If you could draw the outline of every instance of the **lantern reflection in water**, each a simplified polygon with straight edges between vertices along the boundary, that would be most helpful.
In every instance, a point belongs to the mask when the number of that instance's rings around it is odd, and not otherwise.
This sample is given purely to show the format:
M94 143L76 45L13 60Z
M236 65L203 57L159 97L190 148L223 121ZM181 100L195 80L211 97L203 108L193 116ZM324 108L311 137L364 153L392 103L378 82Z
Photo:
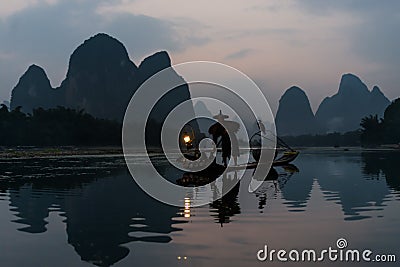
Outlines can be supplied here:
M184 201L184 217L186 218L190 218L191 216L191 212L190 208L191 202L190 198L185 198Z

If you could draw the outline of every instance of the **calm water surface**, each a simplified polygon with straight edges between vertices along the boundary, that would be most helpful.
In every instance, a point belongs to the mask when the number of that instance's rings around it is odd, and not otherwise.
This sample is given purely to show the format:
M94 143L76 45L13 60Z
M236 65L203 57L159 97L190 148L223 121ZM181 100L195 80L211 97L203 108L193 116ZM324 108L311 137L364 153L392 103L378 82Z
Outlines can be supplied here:
M400 152L334 152L311 150L304 150L290 168L276 168L278 175L277 180L268 180L254 193L247 192L250 171L236 187L220 200L201 208L178 208L165 205L153 199L140 190L128 173L123 158L107 156L30 159L0 159L0 246L1 266L166 266L282 266L276 262L259 262L255 254L266 245L272 249L326 249L330 246L335 247L337 238L346 238L349 248L370 249L377 254L395 254L400 261ZM183 174L172 170L169 166L161 161L159 170L174 180L181 179ZM286 263L285 266L301 266L318 265L318 263ZM371 263L370 266L399 266L395 263ZM338 266L366 265L342 262L331 265ZM141 158L137 156L136 161L140 164ZM329 265L328 261L319 265Z

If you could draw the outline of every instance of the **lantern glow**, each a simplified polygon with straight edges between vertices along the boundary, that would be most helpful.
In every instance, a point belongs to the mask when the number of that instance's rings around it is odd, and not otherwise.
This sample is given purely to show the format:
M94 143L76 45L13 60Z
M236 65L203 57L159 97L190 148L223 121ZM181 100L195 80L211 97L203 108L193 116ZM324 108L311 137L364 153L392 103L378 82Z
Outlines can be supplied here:
M185 135L183 138L183 139L185 143L189 143L191 140L190 136L189 135Z

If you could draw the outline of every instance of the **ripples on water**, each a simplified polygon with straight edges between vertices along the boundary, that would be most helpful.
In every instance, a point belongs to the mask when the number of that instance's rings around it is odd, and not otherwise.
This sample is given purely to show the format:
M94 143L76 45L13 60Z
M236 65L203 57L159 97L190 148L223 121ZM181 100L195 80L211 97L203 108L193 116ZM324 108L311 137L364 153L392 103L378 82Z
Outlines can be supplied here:
M190 207L190 198L184 208L179 208L163 205L145 194L130 177L123 158L106 156L0 160L0 234L2 241L0 246L6 266L18 266L31 263L28 258L39 264L64 266L92 264L106 266L114 264L126 266L155 264L169 266L184 262L192 266L246 266L257 265L255 254L267 241L278 247L304 247L303 241L307 241L306 247L328 247L343 234L349 237L355 245L397 250L400 244L396 237L400 234L398 226L400 222L399 204L400 196L400 152L374 153L316 153L304 151L293 166L281 167L251 195L247 190L250 171L246 174L244 179L225 196L207 206L196 208ZM152 162L158 162L158 171L165 174L173 181L181 177L182 173L172 171L171 167L161 158L153 158ZM51 252L58 254L56 259L40 251L48 246ZM140 157L132 157L132 162L136 164L147 163ZM41 236L42 239L33 250L29 244ZM204 197L205 192L198 192L197 197ZM223 183L215 186L223 191ZM27 256L26 261L17 255ZM71 246L75 254L70 251Z

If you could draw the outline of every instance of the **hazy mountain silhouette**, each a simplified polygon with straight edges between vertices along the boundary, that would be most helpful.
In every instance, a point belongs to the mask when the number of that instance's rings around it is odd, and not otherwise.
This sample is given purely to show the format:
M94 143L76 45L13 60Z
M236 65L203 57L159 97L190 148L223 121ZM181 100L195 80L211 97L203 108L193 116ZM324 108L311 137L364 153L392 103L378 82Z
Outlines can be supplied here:
M158 72L162 70L171 66L171 61L169 56L167 52L163 51L160 51L146 58L140 63L139 68L139 73L140 84L141 84L147 79Z
M194 108L195 112L201 114L205 114L209 117L211 118L213 115L209 109L207 107L203 101L199 100L198 100L194 106Z
M41 107L46 108L54 107L56 105L60 104L60 100L58 96L59 92L53 89L47 76L44 70L40 67L36 65L31 65L28 69L22 76L19 81L17 85L12 92L12 96L10 106L12 110L19 106L23 106L22 110L26 112L31 112L33 108Z
M194 110L196 114L206 114L207 117L212 119L213 115L209 109L207 107L203 101L199 100L194 105ZM200 132L204 133L208 133L209 126L210 127L215 121L210 119L204 118L200 118L196 120L199 126Z
M316 118L317 120L326 132L335 132L333 131L343 132L358 129L361 119L366 116L372 114L377 114L378 116L382 116L384 111L390 102L384 95L376 85L371 92L369 91L366 85L356 76L352 74L346 74L342 76L338 93L330 97L325 98L320 105L316 114Z
M319 128L316 120L312 111L309 100L307 96L303 90L296 86L294 86L286 90L279 102L279 107L276 116L276 121L277 133L280 135L297 135L314 133L318 132Z
M150 119L152 119L159 123L163 123L168 114L179 104L191 98L188 86L182 77L177 74L173 69L169 69L163 72L163 77L168 78L168 83L183 84L174 88L163 96L154 107L150 114ZM171 66L171 61L166 51L162 51L148 57L141 63L138 70L139 74L140 84L158 72ZM163 78L160 86L158 81L155 83L161 87L168 87L167 81L165 83ZM160 94L166 92L168 88L163 89L162 91L156 91ZM194 111L192 107L191 110L186 112L191 112L194 117Z
M66 78L58 88L53 89L43 69L34 65L30 66L26 73L22 76L17 85L12 92L11 109L22 106L22 111L31 113L32 109L40 107L47 108L62 106L77 109L83 109L88 113L98 118L113 119L122 121L126 108L132 96L142 82L160 70L171 66L171 62L167 52L159 52L143 60L138 68L130 59L126 49L122 43L106 34L100 33L87 40L76 49L71 56ZM175 92L165 96L158 105L156 117L162 120L166 112L181 102L190 98L190 94L187 85L179 87ZM181 78L172 70L171 75Z
M391 102L383 93L378 86L374 86L370 94L369 104L369 108L371 108L372 114L378 114L379 116L383 116L384 112Z
M126 50L122 43L115 39L105 34L99 34L82 43L73 53L70 59L69 66L66 79L62 83L60 90L62 91L64 103L61 104L71 108L83 109L90 114L96 117L121 120L125 111L127 105L138 84L137 69L134 63L130 61Z

